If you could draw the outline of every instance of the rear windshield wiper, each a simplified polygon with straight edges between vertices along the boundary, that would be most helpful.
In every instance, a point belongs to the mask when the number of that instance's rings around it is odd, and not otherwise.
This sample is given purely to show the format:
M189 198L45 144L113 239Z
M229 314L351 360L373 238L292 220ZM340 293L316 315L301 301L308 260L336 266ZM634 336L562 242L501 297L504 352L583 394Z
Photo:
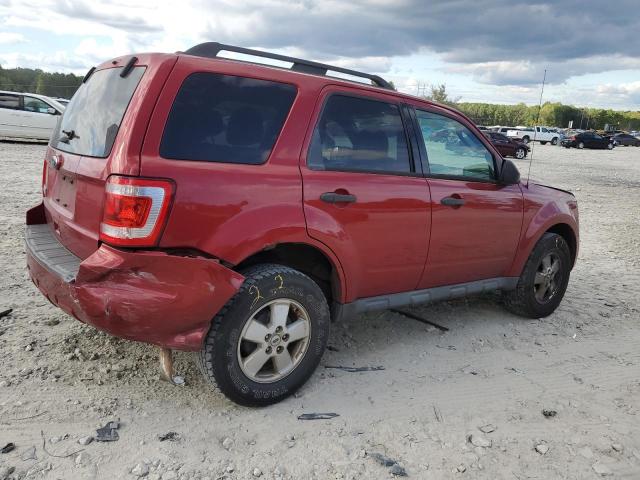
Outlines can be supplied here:
M59 142L61 142L67 144L69 143L69 141L79 137L75 132L74 130L67 131L63 130L62 129L63 136L59 138Z

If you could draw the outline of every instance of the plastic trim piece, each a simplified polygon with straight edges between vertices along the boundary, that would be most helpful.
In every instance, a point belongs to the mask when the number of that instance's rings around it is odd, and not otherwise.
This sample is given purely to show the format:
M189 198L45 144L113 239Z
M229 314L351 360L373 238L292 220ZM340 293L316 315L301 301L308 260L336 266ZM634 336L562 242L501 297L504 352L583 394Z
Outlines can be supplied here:
M54 235L53 231L48 224L39 224L35 225L27 225L25 235L25 241L28 252L32 255L41 266L62 278L66 283L74 282L80 267L81 259L77 257L63 246Z
M344 304L335 303L332 311L334 321L341 321L365 312L395 308L453 299L498 290L508 291L516 288L519 277L499 277L464 283L399 293L363 298Z

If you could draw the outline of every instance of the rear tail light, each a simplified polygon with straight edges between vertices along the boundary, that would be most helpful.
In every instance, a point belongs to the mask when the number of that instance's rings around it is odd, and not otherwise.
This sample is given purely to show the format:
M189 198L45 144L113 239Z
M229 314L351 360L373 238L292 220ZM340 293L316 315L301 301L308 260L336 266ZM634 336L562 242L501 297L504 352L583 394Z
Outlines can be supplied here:
M100 228L100 240L106 243L119 246L153 246L157 244L167 219L168 213L174 190L173 185L170 181L163 180L116 176L110 176L106 183L103 216Z

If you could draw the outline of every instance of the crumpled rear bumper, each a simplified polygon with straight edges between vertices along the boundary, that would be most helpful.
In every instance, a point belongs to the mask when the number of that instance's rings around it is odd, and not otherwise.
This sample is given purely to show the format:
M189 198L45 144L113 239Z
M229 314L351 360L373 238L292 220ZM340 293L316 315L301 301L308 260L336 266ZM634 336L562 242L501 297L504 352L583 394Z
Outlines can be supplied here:
M166 348L195 351L200 349L213 317L238 290L244 280L243 276L223 266L216 259L174 255L161 251L123 251L103 244L90 256L74 266L71 258L61 254L52 256L42 253L56 247L51 241L58 241L50 228L50 239L41 225L27 225L27 264L32 281L52 303L79 320L118 337L155 344ZM77 271L74 276L58 268L56 258L60 258ZM34 242L33 229L40 227ZM48 243L50 247L41 247Z

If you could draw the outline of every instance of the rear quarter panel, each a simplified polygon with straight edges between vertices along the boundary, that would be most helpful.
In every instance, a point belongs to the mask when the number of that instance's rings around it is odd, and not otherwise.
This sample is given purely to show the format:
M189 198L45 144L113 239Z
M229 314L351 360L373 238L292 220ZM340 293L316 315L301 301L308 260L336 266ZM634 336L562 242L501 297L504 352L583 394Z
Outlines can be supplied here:
M320 249L329 257L343 282L343 275L337 259L327 247L307 236L302 200L302 179L298 164L302 143L318 93L323 86L323 82L310 76L295 81L285 72L224 60L211 60L181 55L158 100L144 142L141 159L141 176L170 178L176 183L176 192L169 218L159 246L163 248L193 248L235 265L253 254L281 243L306 243ZM159 149L164 128L173 102L184 80L193 72L207 72L241 76L293 84L297 87L297 95L278 139L266 163L258 165L167 159L160 157Z

